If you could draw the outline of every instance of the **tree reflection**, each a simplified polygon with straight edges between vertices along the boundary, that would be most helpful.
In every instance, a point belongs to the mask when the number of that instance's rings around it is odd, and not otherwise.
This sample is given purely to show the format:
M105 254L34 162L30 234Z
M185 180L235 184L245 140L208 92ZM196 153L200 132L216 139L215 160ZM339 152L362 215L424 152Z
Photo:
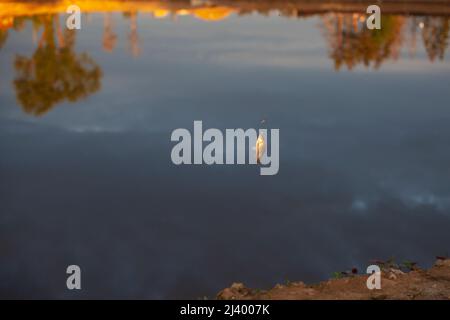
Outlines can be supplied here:
M322 28L329 51L329 58L333 61L336 71L344 68L352 69L360 65L368 67L378 68L388 59L397 60L403 47L408 47L410 56L414 56L417 48L422 49L421 42L430 61L443 60L447 49L450 30L450 21L447 12L440 15L427 14L427 6L413 7L399 6L393 3L386 10L391 11L382 15L382 30L368 30L365 24L366 14L344 1L337 1L339 8L324 10L319 2L293 2L286 0L275 1L253 0L234 2L219 0L197 4L181 1L155 2L149 3L145 1L130 3L126 1L115 2L113 7L105 8L101 1L86 1L84 8L90 12L104 12L102 44L104 50L110 52L116 50L118 39L114 26L112 12L122 12L124 18L128 19L129 29L127 38L129 51L134 57L138 57L141 51L141 42L138 31L138 16L141 10L152 14L140 18L173 18L188 15L207 21L219 21L234 13L239 16L257 13L264 16L279 15L287 18L300 19L320 16ZM53 4L47 8L47 15L29 14L28 10L36 10L31 0L22 7L11 6L11 16L0 16L0 50L8 39L8 30L25 30L26 22L31 22L33 43L36 47L31 57L16 55L14 62L16 77L14 82L17 98L25 112L35 115L43 115L58 103L66 101L74 102L99 90L101 83L102 71L88 53L75 53L75 31L66 30L60 26L58 15L50 12L64 12L65 8L61 2L61 7L55 9ZM428 10L435 12L435 6Z
M334 61L336 70L338 70L344 65L351 69L360 63L377 68L388 58L397 59L402 45L402 29L405 22L405 18L400 16L386 16L382 18L382 28L379 30L370 30L365 27L365 19L360 18L363 16L337 14L339 15L330 15L323 17L325 33L330 50L330 56Z
M6 41L8 36L8 32L9 31L0 29L0 49L2 48Z
M133 56L133 57L137 57L140 55L141 51L140 47L140 43L137 26L137 12L123 12L123 17L130 20L130 33L128 37L129 45L129 49Z
M99 66L85 53L78 54L74 52L76 32L65 29L63 33L59 24L58 16L40 16L39 23L43 25L43 32L36 50L30 58L19 55L16 56L14 65L17 74L14 83L17 97L25 112L38 116L46 113L56 104L65 100L73 102L95 92L100 88L102 72ZM55 30L57 35L57 43L55 39Z
M104 23L103 44L103 49L108 52L112 52L114 50L117 40L117 35L114 33L113 29L113 25L111 15L109 12L104 14Z
M443 61L445 50L448 45L448 38L450 26L450 19L443 17L434 18L426 17L424 20L422 34L424 46L427 52L429 58L432 62L437 58Z

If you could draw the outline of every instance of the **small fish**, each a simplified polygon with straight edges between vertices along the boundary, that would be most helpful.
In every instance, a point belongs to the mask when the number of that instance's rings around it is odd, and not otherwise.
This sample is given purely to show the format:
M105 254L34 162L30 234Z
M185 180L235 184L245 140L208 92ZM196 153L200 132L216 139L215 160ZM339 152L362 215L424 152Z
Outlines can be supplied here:
M257 164L261 164L261 161L260 161L264 153L265 149L265 143L263 135L260 133L257 139L256 144L256 156Z

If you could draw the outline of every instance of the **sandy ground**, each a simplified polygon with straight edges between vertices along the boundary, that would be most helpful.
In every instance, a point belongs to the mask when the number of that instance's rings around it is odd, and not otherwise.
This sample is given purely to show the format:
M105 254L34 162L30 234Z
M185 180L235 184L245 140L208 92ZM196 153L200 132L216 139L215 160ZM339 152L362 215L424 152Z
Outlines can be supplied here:
M431 269L425 270L412 266L408 272L394 264L387 264L381 265L381 289L368 290L366 283L369 275L358 275L351 272L337 274L338 278L312 285L306 285L302 282L294 282L284 285L276 285L273 289L263 291L247 288L241 283L235 283L230 287L223 290L217 295L217 299L228 299L250 300L254 299L287 300L345 300L374 299L425 300L429 299L450 300L450 259L439 258Z

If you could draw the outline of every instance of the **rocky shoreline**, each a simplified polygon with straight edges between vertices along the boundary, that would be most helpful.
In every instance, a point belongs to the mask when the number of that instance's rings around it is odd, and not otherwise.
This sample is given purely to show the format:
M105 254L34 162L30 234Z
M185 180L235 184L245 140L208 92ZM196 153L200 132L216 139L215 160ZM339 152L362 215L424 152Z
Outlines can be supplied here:
M224 300L333 300L382 300L386 299L395 300L450 300L450 258L438 258L434 266L427 270L418 268L414 265L410 266L410 271L405 272L403 268L388 264L380 265L381 271L381 289L368 290L366 283L369 275L365 274L340 273L340 277L312 285L307 285L302 282L292 282L285 285L277 284L274 288L267 290L258 290L247 288L241 283L234 283L228 288L224 289L218 293L217 299Z

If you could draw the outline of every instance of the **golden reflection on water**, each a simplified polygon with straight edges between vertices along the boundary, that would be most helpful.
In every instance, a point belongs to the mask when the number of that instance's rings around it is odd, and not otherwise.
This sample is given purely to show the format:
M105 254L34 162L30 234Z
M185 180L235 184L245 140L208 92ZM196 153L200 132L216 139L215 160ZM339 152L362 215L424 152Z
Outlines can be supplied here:
M110 52L116 48L117 36L114 31L112 12L122 12L122 16L129 20L130 30L127 41L132 55L139 56L141 52L137 23L138 13L150 13L154 19L175 19L179 16L189 15L204 21L218 21L226 19L232 14L243 16L255 13L266 16L275 15L296 19L318 16L321 22L319 27L327 44L330 59L334 61L335 70L339 70L344 67L350 70L359 64L377 69L385 60L398 60L401 48L406 47L410 55L414 56L419 41L421 41L430 61L443 60L448 46L450 23L450 0L432 0L428 2L388 1L381 2L382 12L382 30L368 30L365 26L365 9L369 3L352 1L260 0L219 0L131 1L121 1L77 0L83 13L96 12L103 12L103 33L102 46L105 51ZM0 1L0 50L6 42L9 30L21 31L28 20L32 23L33 37L37 43L36 48L31 56L16 55L14 61L15 74L14 85L17 98L26 113L38 116L44 114L59 102L66 101L74 102L99 90L101 83L102 71L98 64L86 53L75 53L76 33L61 26L59 17L65 15L65 10L72 1Z
M44 114L59 102L66 100L73 102L94 92L100 88L100 81L102 73L100 68L87 53L77 54L74 50L76 31L72 31L65 28L63 32L56 15L37 16L36 22L44 29L36 49L30 57L16 55L14 65L16 72L14 83L17 97L25 112L38 116ZM54 36L56 32L56 41Z

